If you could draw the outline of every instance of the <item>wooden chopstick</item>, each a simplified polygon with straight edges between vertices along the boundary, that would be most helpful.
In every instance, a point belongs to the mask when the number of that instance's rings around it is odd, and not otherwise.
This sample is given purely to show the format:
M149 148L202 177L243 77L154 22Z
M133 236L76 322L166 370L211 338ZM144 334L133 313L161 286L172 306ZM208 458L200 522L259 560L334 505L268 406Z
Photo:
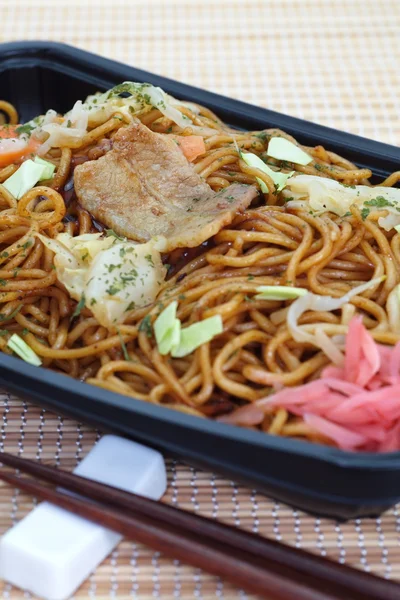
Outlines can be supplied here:
M40 478L71 491L76 492L96 501L100 498L110 505L145 515L149 517L196 534L202 534L206 531L208 537L232 546L242 548L258 557L278 562L284 566L292 567L296 562L296 569L304 573L315 575L316 561L319 565L319 576L337 581L337 572L332 571L332 567L342 574L342 566L330 560L327 566L327 561L321 557L316 556L293 547L284 545L252 533L228 526L223 524L159 502L75 475L71 473L50 467L34 461L28 460L3 452L0 456L0 461L4 464ZM351 577L358 575L358 571L345 567ZM350 581L347 585L351 586Z
M394 600L400 598L400 585L255 535L126 492L50 467L1 452L0 461L4 464L14 467L84 496L78 498L62 491L47 487L31 479L16 477L0 469L0 479L88 519L96 522L160 551L219 576L226 577L237 585L261 596L269 595L277 600Z

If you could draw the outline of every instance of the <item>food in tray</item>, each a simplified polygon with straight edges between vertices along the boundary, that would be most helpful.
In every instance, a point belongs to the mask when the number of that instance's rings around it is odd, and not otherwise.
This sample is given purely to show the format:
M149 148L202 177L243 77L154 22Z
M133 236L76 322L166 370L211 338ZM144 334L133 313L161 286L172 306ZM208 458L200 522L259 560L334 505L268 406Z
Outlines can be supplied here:
M391 451L400 449L400 190L394 186L400 179L400 170L373 187L370 173L321 146L304 147L285 132L275 129L251 132L234 130L204 106L177 100L152 85L128 82L78 102L64 116L52 111L20 125L14 107L0 101L0 109L9 121L0 127L0 350L108 390L192 414L277 434L335 445L347 450Z

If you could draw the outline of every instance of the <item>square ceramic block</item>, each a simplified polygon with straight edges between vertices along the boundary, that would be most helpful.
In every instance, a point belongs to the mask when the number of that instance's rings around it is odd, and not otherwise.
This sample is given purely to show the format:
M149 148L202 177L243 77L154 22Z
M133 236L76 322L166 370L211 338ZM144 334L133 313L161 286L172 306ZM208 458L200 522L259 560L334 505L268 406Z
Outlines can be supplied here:
M3 536L0 542L0 578L48 600L66 600L90 574L106 557L121 540L122 536L44 501ZM164 461L161 454L140 444L112 435L104 436L74 471L78 475L156 500L160 499L166 490L166 473Z

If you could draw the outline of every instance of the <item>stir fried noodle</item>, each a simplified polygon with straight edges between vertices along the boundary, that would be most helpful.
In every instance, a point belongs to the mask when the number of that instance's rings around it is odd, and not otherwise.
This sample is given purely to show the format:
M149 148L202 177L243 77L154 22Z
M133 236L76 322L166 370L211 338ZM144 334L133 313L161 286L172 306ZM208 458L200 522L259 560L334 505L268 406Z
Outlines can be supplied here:
M8 339L17 333L41 360L43 366L93 385L131 397L204 417L223 418L287 386L299 386L319 379L324 369L336 361L337 369L344 355L346 337L351 320L358 315L376 343L393 347L400 341L399 300L393 296L400 281L400 236L395 227L382 228L379 221L389 213L385 203L370 203L374 210L352 203L344 215L314 210L287 186L281 188L268 173L245 160L250 153L257 156L275 173L291 175L291 181L304 174L344 185L344 191L370 185L371 170L360 168L322 146L303 147L287 133L274 129L255 132L235 131L205 107L176 101L174 108L186 121L185 127L152 105L142 110L106 110L77 137L46 147L46 140L52 135L41 122L12 129L19 119L13 106L0 101L0 108L16 137L20 134L32 151L0 164L0 289L1 351L12 354ZM257 188L251 205L233 215L230 223L195 247L177 247L161 253L166 274L153 301L143 306L129 306L116 326L101 324L90 306L74 297L59 278L51 247L43 242L44 238L54 239L63 232L73 237L105 231L104 222L84 209L74 188L74 170L91 161L101 160L111 152L122 131L138 124L176 140L200 135L204 142L203 153L191 159L193 171L217 194L235 183ZM185 355L161 354L154 332L155 319L175 300L182 329L219 314L224 330ZM334 444L334 436L326 435L287 407L272 405L259 419L237 422L266 432ZM337 300L367 282L371 282L337 308L304 307L294 325L288 312L295 300L285 297L274 299L260 293L261 285L300 288L319 296ZM37 155L55 166L54 176L39 182L18 199L5 186L24 161ZM271 138L287 139L311 158L306 166L268 155L268 147ZM400 181L400 170L374 188L376 196ZM322 342L317 346L293 333L299 330ZM52 123L61 124L63 117L55 116Z

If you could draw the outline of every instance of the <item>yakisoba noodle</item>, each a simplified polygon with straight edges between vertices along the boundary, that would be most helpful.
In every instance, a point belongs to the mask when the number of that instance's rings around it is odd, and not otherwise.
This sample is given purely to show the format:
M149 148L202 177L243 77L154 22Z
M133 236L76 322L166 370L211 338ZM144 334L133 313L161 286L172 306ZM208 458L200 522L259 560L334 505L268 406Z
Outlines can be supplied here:
M232 130L205 107L179 106L178 110L187 115L204 138L207 153L195 160L195 169L216 192L235 182L259 186L258 176L269 190L256 206L247 210L200 248L185 250L178 249L163 258L172 267L155 304L131 311L117 333L100 325L87 308L73 319L76 303L57 280L52 254L35 235L36 231L52 238L64 230L73 236L98 231L99 225L77 204L71 184L74 166L105 155L117 130L130 122L131 117L119 111L84 135L74 148L51 149L44 158L56 166L55 177L29 191L17 202L2 184L19 168L15 163L0 169L0 293L2 329L0 349L8 354L7 340L12 333L18 333L49 368L91 384L141 400L174 408L197 416L215 417L269 395L272 384L293 386L316 379L329 360L324 353L292 338L285 319L290 302L254 298L259 285L295 285L324 296L340 297L363 282L387 276L380 284L356 297L337 312L306 312L299 323L320 324L329 337L344 335L354 314L363 314L365 324L377 342L395 346L400 337L390 326L386 304L389 293L400 281L400 235L393 230L388 233L378 226L379 211L363 219L357 206L344 218L328 213L317 216L299 208L288 211L270 176L248 165L238 154L238 148L265 157L268 140L275 134L295 141L283 131L245 132ZM179 302L177 315L184 326L218 314L222 316L225 332L181 359L160 355L151 326L161 309L175 298ZM314 160L305 167L268 158L268 163L283 169L333 179L348 185L370 185L371 170L361 169L322 146L302 147ZM314 440L323 439L300 418L279 407L265 416L260 429L271 433ZM191 126L182 129L155 108L138 118L155 132L191 135ZM6 102L0 102L0 108L12 124L17 122L16 110ZM400 171L391 175L382 185L393 186L400 180ZM123 345L130 356L127 361Z
M13 125L18 123L18 113L16 109L13 105L6 101L0 99L0 125L8 123Z

